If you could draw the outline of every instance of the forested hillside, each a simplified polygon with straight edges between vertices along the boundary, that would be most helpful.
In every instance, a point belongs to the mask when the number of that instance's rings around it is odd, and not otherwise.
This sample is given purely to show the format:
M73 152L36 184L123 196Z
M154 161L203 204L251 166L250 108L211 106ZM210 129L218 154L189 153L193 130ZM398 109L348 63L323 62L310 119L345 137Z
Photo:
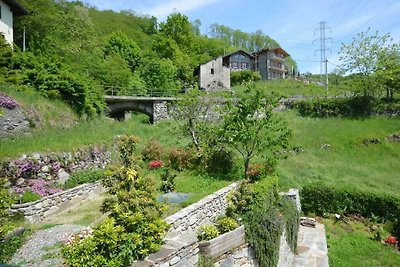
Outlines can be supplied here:
M165 22L157 22L157 18L138 14L132 10L122 11L118 13L109 10L100 11L79 1L73 2L49 0L20 0L20 3L30 11L30 15L15 18L15 43L22 49L23 29L26 28L26 51L22 53L16 49L12 54L6 46L1 47L8 58L1 63L5 74L0 79L13 83L21 87L26 86L33 87L47 97L61 99L67 102L80 114L94 115L104 109L103 94L110 93L123 95L127 94L160 91L172 94L177 93L185 89L197 86L193 71L195 67L215 57L241 48L253 52L255 49L278 46L277 42L260 31L250 34L221 25L213 24L210 38L201 34L199 30L201 23L198 19L190 22L188 17L179 13L171 14Z

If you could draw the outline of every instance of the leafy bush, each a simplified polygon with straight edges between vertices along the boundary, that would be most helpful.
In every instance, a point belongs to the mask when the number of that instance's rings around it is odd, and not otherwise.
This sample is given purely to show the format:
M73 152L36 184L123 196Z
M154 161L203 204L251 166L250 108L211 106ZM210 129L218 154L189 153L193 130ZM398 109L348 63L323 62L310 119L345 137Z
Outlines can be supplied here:
M215 224L217 228L220 233L221 234L232 231L233 230L239 227L239 225L238 223L235 219L228 217L223 216L225 217L220 217L216 220Z
M161 158L163 152L163 149L160 144L156 139L152 138L153 139L148 140L148 142L142 150L141 152L142 158L145 161L149 161L162 159Z
M258 181L262 175L262 166L257 164L252 164L254 165L249 165L248 169L246 174L247 174L248 179L252 182Z
M371 97L358 96L347 99L337 98L330 99L322 98L307 100L303 100L295 102L294 106L302 116L320 117L343 116L362 116L374 114L382 114L389 115L394 114L399 114L400 110L400 104L395 102L389 103L383 101L379 101Z
M197 237L199 241L206 241L210 240L219 236L219 231L215 225L201 225L197 230Z
M249 70L245 70L243 71L237 71L231 72L231 76L230 74L231 80L231 85L234 86L250 82L262 80L259 72L254 72Z
M227 216L235 219L239 219L245 212L249 211L250 206L253 202L255 197L255 193L253 188L248 180L243 180L239 185L237 189L229 193L227 197L228 202L228 206L226 210L226 214Z
M379 193L366 191L361 191L355 188L331 186L319 182L317 183L311 183L303 186L301 193L302 201L302 208L305 213L310 212L322 215L326 213L352 214L356 213L368 218L377 217L383 220L389 220L394 222L394 232L400 234L400 197L383 193Z
M161 184L160 188L161 192L165 193L172 192L175 190L175 179L177 175L175 174L170 174L169 170L167 169L166 168L164 172L161 176Z
M25 203L34 202L41 199L41 196L38 194L30 191L26 191L28 192L24 192L19 199L20 203Z
M188 152L184 149L181 148L177 149L171 149L168 156L168 163L171 168L178 171L182 171L184 169L188 167L189 163L188 156L189 158Z
M231 173L233 171L235 162L233 152L223 147L219 147L216 149L211 149L206 158L206 170L208 173L225 174Z
M162 239L168 227L167 223L162 218L162 214L166 207L162 204L156 201L156 191L154 187L154 182L146 178L141 177L135 164L135 159L134 152L137 145L137 138L130 136L123 136L118 141L118 149L120 158L121 166L115 166L109 170L110 174L103 181L104 186L108 189L108 193L114 196L103 203L103 211L108 212L109 217L95 228L92 233L83 239L77 239L62 246L62 253L68 266L128 266L135 260L141 259L145 257L149 254L157 251L163 242Z
M65 189L73 188L79 185L87 183L91 183L102 180L105 176L106 175L104 170L88 170L84 171L80 171L73 173L65 183L64 186Z
M12 238L9 241L5 242L0 242L0 263L4 263L9 261L12 257L23 244L28 235L28 232L25 232L24 234L20 236L16 236Z

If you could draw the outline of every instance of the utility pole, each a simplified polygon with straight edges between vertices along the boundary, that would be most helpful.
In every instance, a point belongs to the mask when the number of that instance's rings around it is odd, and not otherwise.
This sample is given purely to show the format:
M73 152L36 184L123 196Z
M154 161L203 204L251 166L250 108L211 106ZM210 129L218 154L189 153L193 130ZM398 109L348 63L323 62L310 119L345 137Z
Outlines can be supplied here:
M318 39L313 40L313 45L316 41L320 43L320 49L316 49L314 53L315 55L315 52L320 52L320 82L325 85L326 89L327 91L328 89L328 78L327 65L328 61L326 57L326 52L327 50L331 52L331 48L326 48L326 40L330 40L332 43L332 38L328 37L326 37L326 31L328 28L331 32L331 28L326 26L328 22L322 21L321 20L319 28L315 29L314 32L314 36L317 31L321 32L320 33L320 38ZM325 82L323 79L323 73L325 73Z

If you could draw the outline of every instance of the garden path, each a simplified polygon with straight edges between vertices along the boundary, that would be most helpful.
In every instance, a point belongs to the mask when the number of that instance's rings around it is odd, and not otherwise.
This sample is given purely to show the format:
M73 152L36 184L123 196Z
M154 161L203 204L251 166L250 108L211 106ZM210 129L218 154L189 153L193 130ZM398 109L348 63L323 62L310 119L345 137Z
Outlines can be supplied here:
M328 255L327 243L326 239L325 228L323 224L317 223L315 228L311 227L300 226L298 241L297 252L292 263L292 267L329 267L328 259Z

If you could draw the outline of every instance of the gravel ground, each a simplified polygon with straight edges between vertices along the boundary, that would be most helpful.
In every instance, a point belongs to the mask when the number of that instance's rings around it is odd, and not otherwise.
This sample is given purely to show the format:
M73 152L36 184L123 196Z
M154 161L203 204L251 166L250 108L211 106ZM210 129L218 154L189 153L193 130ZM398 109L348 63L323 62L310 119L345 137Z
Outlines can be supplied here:
M47 229L35 231L28 239L26 242L17 252L12 258L9 264L25 267L59 267L63 265L60 253L60 245L66 234L78 232L87 227L75 225L57 225L57 226Z

